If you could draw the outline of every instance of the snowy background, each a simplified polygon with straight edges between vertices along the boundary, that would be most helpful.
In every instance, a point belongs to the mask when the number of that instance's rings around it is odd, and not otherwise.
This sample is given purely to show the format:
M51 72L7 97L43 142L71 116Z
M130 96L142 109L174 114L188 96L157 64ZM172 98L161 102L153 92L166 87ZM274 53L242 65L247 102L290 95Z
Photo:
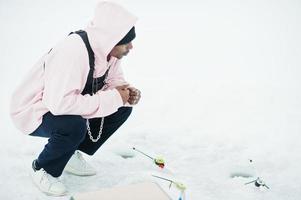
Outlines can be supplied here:
M143 97L126 124L92 157L86 157L98 170L97 176L85 178L63 174L62 178L71 194L84 191L92 191L98 188L129 184L147 180L156 181L174 198L179 194L176 190L169 190L166 182L152 178L151 174L164 174L146 158L138 154L130 159L123 159L115 153L127 151L134 146L154 156L161 155L165 158L168 167L172 169L174 175L166 174L186 184L188 188L186 192L187 200L301 200L301 21L301 2L297 0L189 0L185 1L157 0L150 1L122 0L122 4L140 18L136 26L137 36L134 42L134 49L124 60L123 65L126 76L130 83L141 89ZM8 107L12 91L37 60L42 55L70 32L85 27L88 21L92 17L96 0L87 1L81 0L26 0L0 0L0 22L1 26L0 41L1 111L0 124L1 128L0 151L0 199L22 200L43 199L54 199L39 192L33 185L29 176L31 161L38 156L46 142L44 139L25 136L16 130L9 118ZM271 190L262 190L252 185L243 185L259 176L263 178ZM236 175L248 175L252 177L236 177ZM55 199L67 200L69 196Z

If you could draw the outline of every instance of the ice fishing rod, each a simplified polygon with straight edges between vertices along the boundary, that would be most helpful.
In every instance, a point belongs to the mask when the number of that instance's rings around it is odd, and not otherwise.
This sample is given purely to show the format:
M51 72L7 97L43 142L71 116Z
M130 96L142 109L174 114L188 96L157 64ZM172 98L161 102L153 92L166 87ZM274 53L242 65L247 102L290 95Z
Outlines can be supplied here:
M180 196L178 200L185 200L186 198L185 192L186 188L186 186L182 183L174 181L173 180L158 176L154 175L151 175L154 177L170 182L169 188L171 188L172 184L174 184L175 185L177 189L179 189L181 193L180 192Z
M257 178L257 179L250 182L244 184L247 185L253 183L254 183L256 187L267 187L265 188L270 189L260 177Z
M173 180L158 176L154 175L151 176L164 180L165 180L170 182L169 189L173 183L178 189L182 191L186 190L186 186L182 183L174 181Z
M141 151L134 147L133 146L133 150L134 150L149 158L153 160L156 165L163 169L165 165L165 162L163 158L161 157L154 158Z

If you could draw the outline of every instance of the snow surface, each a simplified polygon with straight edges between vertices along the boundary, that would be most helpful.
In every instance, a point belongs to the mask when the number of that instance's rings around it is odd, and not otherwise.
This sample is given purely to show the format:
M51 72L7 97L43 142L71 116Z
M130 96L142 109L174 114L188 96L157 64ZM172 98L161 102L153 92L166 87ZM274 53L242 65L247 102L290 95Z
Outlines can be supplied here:
M123 66L128 80L142 90L143 98L125 125L92 157L85 157L99 170L96 176L84 178L63 174L62 178L71 194L84 191L91 191L101 187L117 186L146 180L157 181L173 198L178 195L176 190L169 190L166 182L152 178L150 174L162 174L148 159L139 154L132 158L124 159L115 153L129 151L132 145L154 156L163 155L169 168L173 169L175 179L185 183L188 188L186 192L187 200L296 200L301 199L301 62L301 2L297 0L254 0L250 1L228 0L145 1L131 0L119 1L140 18L137 27L137 38L134 42L135 48L124 60ZM43 199L68 199L70 196L58 198L45 196L34 187L29 176L31 161L36 158L46 143L45 139L24 136L15 129L10 120L8 112L9 101L12 91L39 57L70 32L84 27L93 14L95 0L88 1L80 0L51 1L41 0L0 0L0 13L1 35L0 39L1 101L1 132L0 199L22 200ZM271 190L262 190L252 185L243 184L254 179L258 176L262 177ZM254 177L236 177L236 175L253 175Z

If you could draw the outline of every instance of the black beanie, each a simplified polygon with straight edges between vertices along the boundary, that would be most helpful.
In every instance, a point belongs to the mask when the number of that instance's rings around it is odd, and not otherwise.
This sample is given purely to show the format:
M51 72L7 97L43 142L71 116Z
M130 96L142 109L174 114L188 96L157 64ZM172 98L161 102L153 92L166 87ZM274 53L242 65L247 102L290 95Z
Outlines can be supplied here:
M129 32L122 38L123 39L119 41L116 45L117 47L117 45L121 45L129 43L136 37L135 29L134 25Z

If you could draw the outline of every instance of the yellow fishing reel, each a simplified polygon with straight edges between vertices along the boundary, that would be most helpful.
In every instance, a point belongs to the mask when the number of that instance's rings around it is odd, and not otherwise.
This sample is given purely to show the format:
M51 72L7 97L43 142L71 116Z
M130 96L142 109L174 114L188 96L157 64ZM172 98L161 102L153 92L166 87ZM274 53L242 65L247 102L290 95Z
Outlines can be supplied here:
M164 168L165 164L165 162L163 158L161 157L156 157L158 158L154 158L154 160L155 164L161 168Z
M182 191L185 191L186 190L186 186L182 183L178 182L173 182L173 183L177 188L178 189Z

